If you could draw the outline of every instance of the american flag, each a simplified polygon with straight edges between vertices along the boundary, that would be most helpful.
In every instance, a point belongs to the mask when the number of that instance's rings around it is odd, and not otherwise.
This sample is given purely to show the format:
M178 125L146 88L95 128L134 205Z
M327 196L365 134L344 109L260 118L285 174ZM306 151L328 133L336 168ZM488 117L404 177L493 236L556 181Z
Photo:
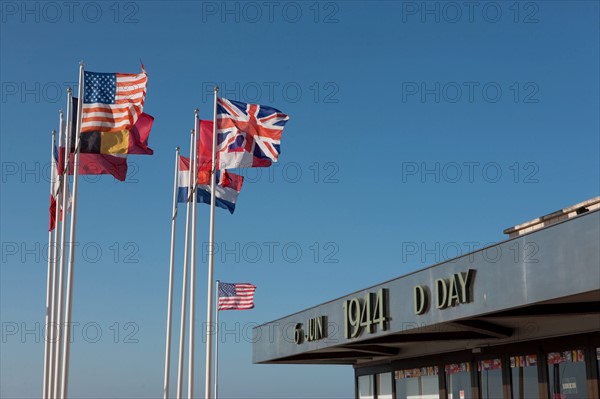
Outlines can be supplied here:
M248 283L225 283L219 282L218 287L218 310L245 310L254 308L254 293L257 287Z
M95 131L112 132L130 129L135 123L142 112L145 98L147 81L147 74L143 71L139 74L106 73L84 72L84 91L81 132L91 132Z
M217 169L260 167L267 167L277 161L280 150L280 141L283 129L290 117L275 108L219 98L217 106L217 150L219 163Z

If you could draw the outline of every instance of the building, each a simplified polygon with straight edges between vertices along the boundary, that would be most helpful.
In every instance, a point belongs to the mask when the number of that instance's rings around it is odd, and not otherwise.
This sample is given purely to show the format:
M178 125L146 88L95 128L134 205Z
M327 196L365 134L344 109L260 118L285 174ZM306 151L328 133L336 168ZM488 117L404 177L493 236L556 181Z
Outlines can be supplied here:
M351 294L257 327L254 332L253 363L328 364L352 365L355 370L356 398L414 399L445 398L511 398L578 399L599 398L600 340L600 197L590 200L506 230L509 238L505 241Z

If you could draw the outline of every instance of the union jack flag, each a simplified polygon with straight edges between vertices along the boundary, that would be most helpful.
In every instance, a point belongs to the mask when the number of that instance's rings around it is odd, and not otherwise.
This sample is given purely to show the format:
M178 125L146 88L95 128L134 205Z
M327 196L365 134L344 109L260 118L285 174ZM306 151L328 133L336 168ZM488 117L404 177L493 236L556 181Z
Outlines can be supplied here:
M245 103L226 99L220 97L217 101L217 154L218 160L217 169L245 168L256 167L267 167L277 161L280 150L280 141L284 126L289 119L287 115L276 109L271 107Z

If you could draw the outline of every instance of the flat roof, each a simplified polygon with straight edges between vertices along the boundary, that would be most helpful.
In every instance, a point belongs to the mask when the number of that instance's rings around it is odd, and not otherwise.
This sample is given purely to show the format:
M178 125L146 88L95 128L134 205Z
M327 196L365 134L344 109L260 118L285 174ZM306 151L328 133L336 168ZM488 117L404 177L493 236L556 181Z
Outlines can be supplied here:
M362 363L454 351L471 347L491 345L600 330L600 211L593 210L479 250L379 284L264 324L254 328L253 363L352 364L359 367Z

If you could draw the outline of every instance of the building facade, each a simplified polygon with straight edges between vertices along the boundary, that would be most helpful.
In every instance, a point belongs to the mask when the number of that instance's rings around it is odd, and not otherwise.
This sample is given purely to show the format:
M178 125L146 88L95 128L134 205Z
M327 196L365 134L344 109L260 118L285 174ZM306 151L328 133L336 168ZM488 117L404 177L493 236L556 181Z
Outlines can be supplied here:
M412 273L262 325L254 329L253 362L258 363L324 364L351 364L355 370L355 390L357 399L416 399L447 398L451 399L510 398L586 399L599 398L600 336L600 198L596 198L506 230L508 240Z

